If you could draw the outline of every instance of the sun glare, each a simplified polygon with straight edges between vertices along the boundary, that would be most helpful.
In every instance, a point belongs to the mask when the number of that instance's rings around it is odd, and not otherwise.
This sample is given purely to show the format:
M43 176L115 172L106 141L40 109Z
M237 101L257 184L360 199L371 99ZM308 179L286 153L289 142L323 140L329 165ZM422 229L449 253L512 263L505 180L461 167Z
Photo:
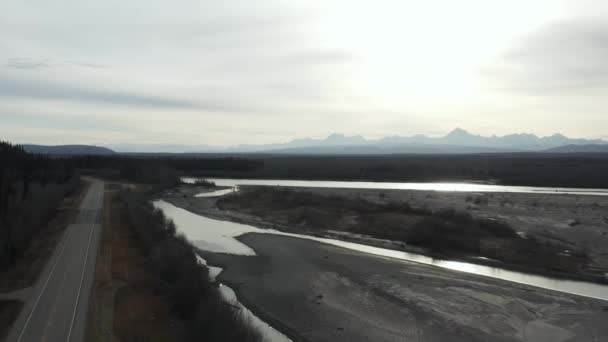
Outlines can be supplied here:
M352 2L339 0L329 2L318 9L322 14L318 27L321 40L329 47L340 47L354 54L351 83L359 93L387 105L398 107L406 102L409 107L418 104L428 106L430 100L438 104L465 101L479 94L477 72L481 65L498 54L513 39L549 21L559 18L564 12L558 1L541 1L532 3L525 1L483 1L479 0L459 1L396 1Z

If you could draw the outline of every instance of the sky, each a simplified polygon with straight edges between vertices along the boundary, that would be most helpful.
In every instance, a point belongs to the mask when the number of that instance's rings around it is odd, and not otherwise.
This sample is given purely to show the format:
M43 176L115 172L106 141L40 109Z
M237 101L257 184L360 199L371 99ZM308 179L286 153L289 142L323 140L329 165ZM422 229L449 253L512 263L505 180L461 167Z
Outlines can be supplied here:
M438 137L458 126L483 135L527 132L544 136L559 132L574 138L608 138L608 2L600 0L431 0L419 1L397 0L352 1L340 0L262 0L258 1L160 0L100 1L75 0L3 0L0 4L0 139L21 143L124 145L224 145L274 143L305 137L321 137L335 132L377 138L383 136L425 134Z

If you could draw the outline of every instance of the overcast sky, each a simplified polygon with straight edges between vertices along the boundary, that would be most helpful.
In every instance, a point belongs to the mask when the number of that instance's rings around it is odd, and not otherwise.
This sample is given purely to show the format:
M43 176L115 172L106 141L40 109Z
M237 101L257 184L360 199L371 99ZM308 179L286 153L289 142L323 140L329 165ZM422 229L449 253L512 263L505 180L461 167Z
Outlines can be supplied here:
M560 132L572 137L608 138L608 1L561 0L427 0L423 1L271 0L250 1L66 0L4 0L0 2L0 140L40 143L225 145L280 142L307 136L318 137L334 132L372 137L420 134L441 135L458 126L483 135L525 132L547 135Z

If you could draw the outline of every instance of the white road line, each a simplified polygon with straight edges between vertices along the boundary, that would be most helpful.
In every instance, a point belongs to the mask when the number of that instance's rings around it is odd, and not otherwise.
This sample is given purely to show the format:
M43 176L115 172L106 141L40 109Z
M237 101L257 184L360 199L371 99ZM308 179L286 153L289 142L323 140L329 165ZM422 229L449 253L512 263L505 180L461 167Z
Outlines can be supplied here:
M81 290L83 283L84 277L87 267L88 258L94 229L97 221L97 217L99 216L99 212L97 209L93 221L90 226L91 226L88 242L85 259L82 272L76 300L70 325L70 327L66 341L69 342L70 340L77 311L78 307Z
M49 281L52 276L54 271L62 256L64 252L66 247L71 239L74 230L73 226L66 238L60 253L57 257L53 266L36 300L32 309L29 314L17 340L17 342L20 342L30 321L32 316L36 309L40 299L45 291Z

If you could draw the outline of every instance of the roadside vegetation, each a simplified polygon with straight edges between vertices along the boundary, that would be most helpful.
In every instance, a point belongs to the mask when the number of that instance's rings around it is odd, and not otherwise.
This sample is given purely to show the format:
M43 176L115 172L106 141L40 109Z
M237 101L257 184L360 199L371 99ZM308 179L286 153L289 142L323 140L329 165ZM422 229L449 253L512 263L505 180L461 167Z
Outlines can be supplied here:
M111 184L106 189L110 195L112 210L107 218L120 217L126 230L112 232L121 238L112 240L112 246L108 246L105 232L106 248L112 249L110 267L102 262L102 269L111 269L111 276L103 278L115 286L114 276L124 283L112 297L115 319L110 319L110 326L102 324L107 318L104 296L97 294L99 301L92 300L91 310L101 309L98 321L91 322L93 340L107 340L108 334L118 336L123 341L261 341L260 335L243 317L238 309L224 302L216 285L208 279L208 269L198 263L192 247L186 239L175 234L175 226L149 204L147 195L180 184L180 168L190 168L207 162L195 159L143 157L59 156L52 157L28 153L20 146L0 141L0 292L31 286L46 263L80 202L77 190L82 183L80 175L84 174L127 183L127 187L137 187L138 192L124 191L118 194L123 185ZM7 331L23 305L19 302L1 301L0 306L0 337ZM216 165L241 168L239 160L218 159ZM199 185L214 186L209 181ZM94 328L104 326L104 331ZM103 289L112 292L115 288Z
M55 216L60 206L66 197L74 193L80 184L80 178L73 168L68 167L60 161L37 155L28 154L20 147L8 143L0 142L0 271L5 271L16 264L18 258L22 257L33 238L46 228L51 218Z
M214 187L217 185L213 182L203 178L198 178L196 179L195 179L193 184L196 186L209 187L209 188Z
M483 257L530 270L578 274L585 268L589 260L584 251L566 251L566 247L553 243L544 242L533 237L522 237L509 225L499 220L474 218L471 214L451 209L433 211L428 209L414 207L405 202L374 203L366 200L335 196L326 196L309 192L282 188L260 187L243 188L240 193L224 197L218 201L218 208L239 211L260 217L268 222L301 230L306 233L321 233L328 230L340 231L366 235L376 238L396 241L407 245L425 248L428 254L453 258L474 257Z
M81 187L81 182L77 172L59 161L43 156L26 153L21 147L0 141L0 292L6 292L32 286L35 282L61 236L77 203L78 191ZM22 302L14 300L0 301L0 341L2 341L22 308Z
M4 301L0 301L0 341L4 341L8 335L9 329L14 321L16 320L17 316L21 309L22 303L18 301L8 300Z
M153 286L155 277L147 266L147 259L141 247L141 243L131 227L126 206L119 193L119 184L114 183L106 193L104 199L101 239L96 263L95 278L90 299L86 341L95 342L118 340L126 342L133 341L148 341L152 342L173 341L181 341L180 332L183 328L178 318L171 310L170 300Z
M142 194L130 191L123 191L119 198L124 204L130 226L139 244L145 258L146 269L152 277L150 286L158 293L168 299L172 311L183 324L183 340L192 341L261 341L261 337L253 327L243 317L238 309L224 302L216 285L210 281L207 267L198 263L193 247L182 235L176 235L176 228L172 221L167 220L161 210L155 210ZM128 337L132 342L139 339Z

